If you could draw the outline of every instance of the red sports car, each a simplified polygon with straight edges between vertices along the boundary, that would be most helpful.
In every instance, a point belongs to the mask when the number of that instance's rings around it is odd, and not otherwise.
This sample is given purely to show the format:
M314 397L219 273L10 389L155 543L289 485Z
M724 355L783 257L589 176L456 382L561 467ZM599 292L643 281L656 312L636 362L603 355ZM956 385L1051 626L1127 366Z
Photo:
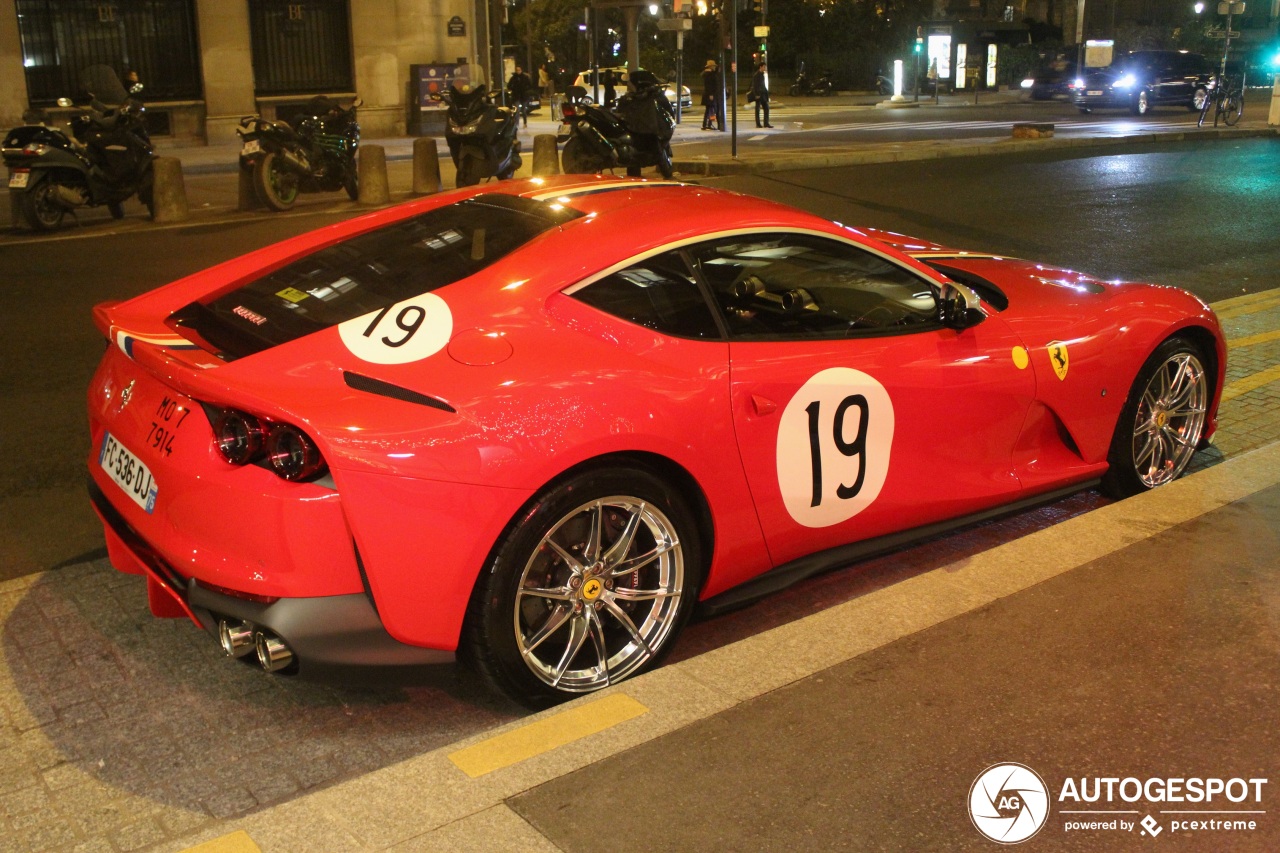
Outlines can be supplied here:
M218 636L228 655L254 654L266 670L296 671L343 664L414 664L465 659L495 687L533 705L598 689L648 668L668 650L696 603L727 608L799 578L924 534L1096 484L1125 495L1173 480L1212 434L1227 357L1218 321L1202 300L1172 287L1099 281L1077 272L851 227L748 196L675 183L568 176L469 188L386 209L264 248L126 302L99 305L94 319L110 343L89 391L92 491L115 567L146 576L154 613L188 617Z

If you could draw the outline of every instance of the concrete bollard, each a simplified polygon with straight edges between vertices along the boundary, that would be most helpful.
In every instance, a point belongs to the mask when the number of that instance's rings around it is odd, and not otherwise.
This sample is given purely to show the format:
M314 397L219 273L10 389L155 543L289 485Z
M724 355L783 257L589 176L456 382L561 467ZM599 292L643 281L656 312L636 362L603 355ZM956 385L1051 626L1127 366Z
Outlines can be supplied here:
M383 146L375 145L364 145L359 148L358 163L359 203L370 205L379 205L388 203L390 199L385 150Z
M1050 138L1054 136L1054 123L1017 122L1012 125L1012 137L1016 139L1031 139Z
M1268 117L1268 125L1273 127L1280 126L1280 75L1277 75L1274 81L1273 86Z
M189 212L182 172L181 160L173 157L157 157L153 162L153 221L160 223L182 222L189 218Z
M552 176L560 174L560 167L557 149L557 137L553 134L538 134L534 136L532 176Z
M243 169L239 169L238 187L238 201L237 210L244 212L248 212L263 209L267 207L261 201L257 193L252 169Z
M437 139L431 137L418 137L413 142L413 179L412 190L414 194L421 195L439 193L443 188L441 177Z

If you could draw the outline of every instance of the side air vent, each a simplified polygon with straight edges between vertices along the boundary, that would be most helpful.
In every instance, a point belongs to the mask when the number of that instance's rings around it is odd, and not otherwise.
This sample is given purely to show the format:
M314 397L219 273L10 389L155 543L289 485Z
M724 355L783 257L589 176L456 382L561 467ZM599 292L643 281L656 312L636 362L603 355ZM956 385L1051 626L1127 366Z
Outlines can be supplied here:
M455 413L456 409L440 400L399 386L356 373L344 371L343 376L347 385L353 389L402 401L426 406L451 413Z

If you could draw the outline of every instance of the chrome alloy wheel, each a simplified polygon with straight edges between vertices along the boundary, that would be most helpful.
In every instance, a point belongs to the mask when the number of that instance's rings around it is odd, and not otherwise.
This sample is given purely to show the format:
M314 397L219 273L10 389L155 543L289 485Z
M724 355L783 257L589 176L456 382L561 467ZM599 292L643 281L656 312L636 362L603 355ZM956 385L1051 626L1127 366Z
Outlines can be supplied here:
M536 677L552 688L569 693L588 693L625 677L656 655L675 625L685 587L684 557L674 524L654 505L634 497L610 496L588 502L566 514L543 538L523 569L515 602L514 625L519 654Z
M1133 457L1136 474L1144 487L1153 488L1176 479L1187 466L1203 435L1208 399L1208 383L1203 366L1194 354L1184 351L1172 354L1156 371L1147 384L1138 405L1133 434Z

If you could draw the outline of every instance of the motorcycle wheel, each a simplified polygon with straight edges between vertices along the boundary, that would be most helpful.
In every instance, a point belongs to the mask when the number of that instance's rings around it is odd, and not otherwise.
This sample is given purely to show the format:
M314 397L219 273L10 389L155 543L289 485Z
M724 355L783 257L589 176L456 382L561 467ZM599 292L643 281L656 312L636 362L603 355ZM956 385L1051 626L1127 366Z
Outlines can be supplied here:
M359 191L358 174L353 170L346 173L343 180L343 187L351 201L359 201Z
M54 230L60 226L66 210L57 203L54 197L56 193L56 183L51 180L45 180L30 188L23 194L22 203L23 216L27 223L33 230L40 231Z
M106 206L108 211L113 219L119 219L123 218L125 214L123 204L122 202L108 202Z
M592 157L580 140L572 136L565 144L562 154L562 169L565 174L583 174L598 173L602 171L605 164L599 162L599 158Z
M155 214L154 193L154 174L152 162L148 161L145 165L137 192L138 199L147 208L149 216L153 219Z
M277 166L276 153L266 153L256 164L253 173L255 190L263 204L277 211L289 210L296 200L298 192L297 178Z
M457 164L456 184L458 188L478 184L483 176L483 163L481 159L465 151Z
M798 85L794 84L788 89L788 94L791 96L800 96L800 89Z
M664 143L660 147L657 166L662 176L666 180L671 180L674 173L672 162L672 153L669 144Z

